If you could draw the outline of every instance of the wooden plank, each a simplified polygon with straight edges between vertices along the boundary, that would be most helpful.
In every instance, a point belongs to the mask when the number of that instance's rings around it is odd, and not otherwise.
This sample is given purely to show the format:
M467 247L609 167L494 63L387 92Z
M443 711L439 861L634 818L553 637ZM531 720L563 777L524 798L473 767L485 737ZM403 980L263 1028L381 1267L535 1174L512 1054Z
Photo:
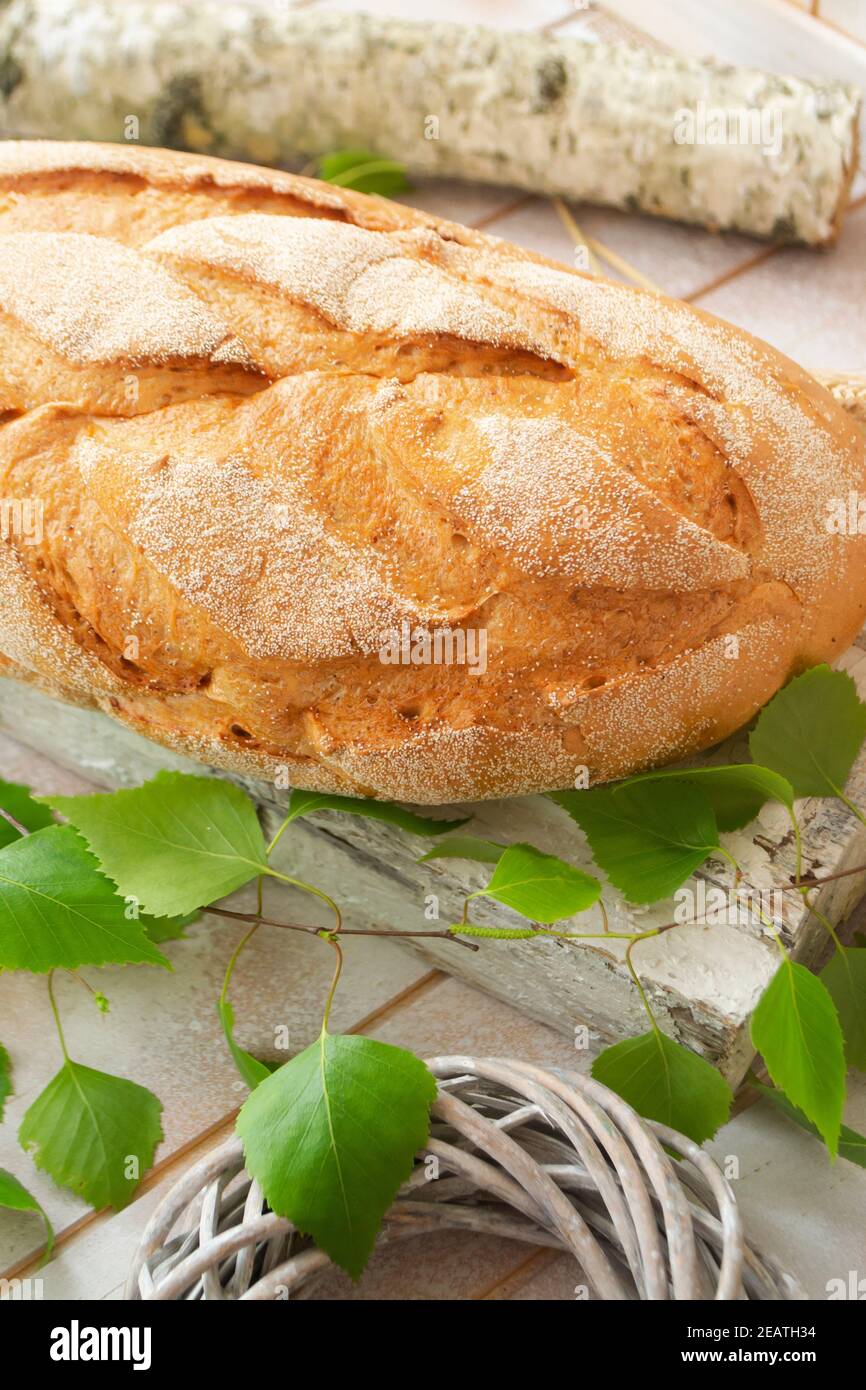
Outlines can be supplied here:
M317 882L341 900L353 925L430 929L424 906L435 898L441 923L457 920L464 896L485 882L484 867L453 861L416 862L424 842L383 824L337 813L320 813L294 825L279 849L294 873ZM751 1059L746 1021L776 966L775 948L762 927L738 921L710 926L689 925L638 946L634 956L663 1027L707 1055L736 1083ZM571 928L597 932L592 942L482 941L476 954L439 939L413 945L431 962L518 1005L525 1012L571 1036L576 1025L586 1025L606 1041L642 1031L645 1020L623 962L623 942L604 939L600 916L593 910ZM107 785L131 785L163 767L193 767L189 762L153 745L97 713L65 706L7 680L0 682L0 726L20 731L31 745ZM478 804L470 808L476 833L507 842L524 838L589 868L591 859L583 838L563 812L542 797ZM833 803L807 802L801 807L806 864L817 863L828 873L863 861L866 836L845 809ZM768 806L750 830L726 838L750 885L766 889L794 871L793 853L782 808ZM827 944L823 928L805 914L796 895L786 895L779 917L783 935L798 958L813 962ZM672 920L672 903L636 910L611 891L605 895L612 926L631 931ZM818 903L833 923L843 918L866 889L866 876L860 874L826 885ZM287 795L260 783L247 784L273 827L282 815ZM710 861L701 877L706 884L732 891L731 871L721 862ZM478 916L493 925L512 925L515 917L491 901ZM734 739L714 755L723 761L744 751ZM866 801L862 760L853 793ZM862 651L847 659L856 668L866 675Z

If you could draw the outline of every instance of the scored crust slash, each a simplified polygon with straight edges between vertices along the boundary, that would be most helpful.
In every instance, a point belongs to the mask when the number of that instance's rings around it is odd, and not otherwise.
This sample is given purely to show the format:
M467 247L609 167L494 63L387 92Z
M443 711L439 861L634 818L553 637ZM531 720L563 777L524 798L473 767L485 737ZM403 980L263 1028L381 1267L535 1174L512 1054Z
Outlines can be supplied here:
M3 142L0 157L0 496L40 506L41 534L24 536L7 526L0 549L0 669L69 700L96 705L150 738L214 765L314 789L431 803L509 795L610 779L703 749L744 724L793 672L840 655L866 619L866 535L826 524L839 500L866 491L866 437L822 386L770 347L687 305L573 271L501 241L406 208L295 176L211 159L108 145ZM401 659L402 633L455 634L485 661Z

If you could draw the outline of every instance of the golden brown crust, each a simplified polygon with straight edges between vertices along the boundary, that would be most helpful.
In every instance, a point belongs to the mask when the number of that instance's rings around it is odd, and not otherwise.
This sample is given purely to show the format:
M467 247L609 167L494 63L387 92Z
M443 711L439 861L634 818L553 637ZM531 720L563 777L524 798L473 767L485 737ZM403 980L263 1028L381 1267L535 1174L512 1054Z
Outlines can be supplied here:
M864 487L864 438L823 388L769 347L683 304L573 272L497 240L398 206L285 174L173 153L108 146L7 142L0 157L0 499L39 504L41 534L7 524L0 550L0 651L8 669L79 701L92 702L147 736L215 765L313 788L436 804L570 785L585 767L594 782L700 750L741 725L798 668L839 655L862 624L866 607L866 538L827 525L835 504Z

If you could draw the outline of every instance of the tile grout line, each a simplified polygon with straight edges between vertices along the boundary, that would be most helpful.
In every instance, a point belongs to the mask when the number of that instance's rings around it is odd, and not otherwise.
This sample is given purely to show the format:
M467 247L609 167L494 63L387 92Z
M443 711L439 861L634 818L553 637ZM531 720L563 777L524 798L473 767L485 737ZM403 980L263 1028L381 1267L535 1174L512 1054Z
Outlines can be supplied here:
M737 278L751 269L758 266L782 251L794 249L802 249L793 244L780 244L766 245L746 261L715 278L703 286L684 297L684 301L690 303ZM848 203L845 212L846 217L860 210L866 203L866 192ZM821 248L815 248L815 254L822 254Z
M777 245L768 245L761 248L742 262L721 273L700 287L683 296L683 302L691 303L736 279L750 270L758 267L773 257L781 247Z
M441 970L433 969L362 1018L359 1022L346 1030L347 1034L357 1034L364 1033L374 1024L401 1012L409 1004L440 986L451 977Z
M500 1277L492 1284L475 1293L470 1294L467 1301L503 1301L509 1299L511 1295L527 1285L537 1275L541 1273L564 1254L568 1255L568 1251L539 1246L527 1256L522 1257L508 1274Z
M852 32L837 22L820 13L820 0L810 0L810 6L807 12L808 16L845 39L861 47L866 47L866 39ZM795 0L788 0L802 13L802 9L796 5Z
M544 34L553 32L567 23L579 17L581 13L589 13L588 10L580 10L575 7L564 14L554 19L546 21L542 25L538 26L537 32Z
M485 230L494 222L510 215L536 200L537 195L526 193L494 209L477 220L467 224L471 229L480 231Z
M216 1146L210 1141L223 1137L228 1138L241 1107L237 1106L223 1115L204 1130L189 1139L152 1167L142 1180L131 1205L159 1185L177 1168L186 1167L188 1158L204 1147L207 1151ZM450 978L445 972L433 969L424 975L345 1030L350 1036L362 1033L381 1020L398 1014L409 1004L430 992ZM55 1234L55 1253L72 1244L79 1234L108 1222L118 1214L112 1207L87 1212ZM35 1270L44 1250L43 1246L0 1273L0 1278L12 1279Z

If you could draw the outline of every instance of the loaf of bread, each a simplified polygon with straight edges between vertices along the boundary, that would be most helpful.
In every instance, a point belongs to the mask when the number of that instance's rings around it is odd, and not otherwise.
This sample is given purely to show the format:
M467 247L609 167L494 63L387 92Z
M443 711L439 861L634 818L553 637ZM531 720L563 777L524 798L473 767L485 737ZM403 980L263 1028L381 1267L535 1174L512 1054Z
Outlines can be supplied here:
M822 387L771 348L687 305L572 271L493 238L384 201L282 173L167 152L94 144L0 143L0 670L66 699L99 707L134 730L205 763L310 789L437 804L604 781L703 749L746 722L793 672L840 655L866 618L866 537L844 523L850 497L866 490L865 436Z

